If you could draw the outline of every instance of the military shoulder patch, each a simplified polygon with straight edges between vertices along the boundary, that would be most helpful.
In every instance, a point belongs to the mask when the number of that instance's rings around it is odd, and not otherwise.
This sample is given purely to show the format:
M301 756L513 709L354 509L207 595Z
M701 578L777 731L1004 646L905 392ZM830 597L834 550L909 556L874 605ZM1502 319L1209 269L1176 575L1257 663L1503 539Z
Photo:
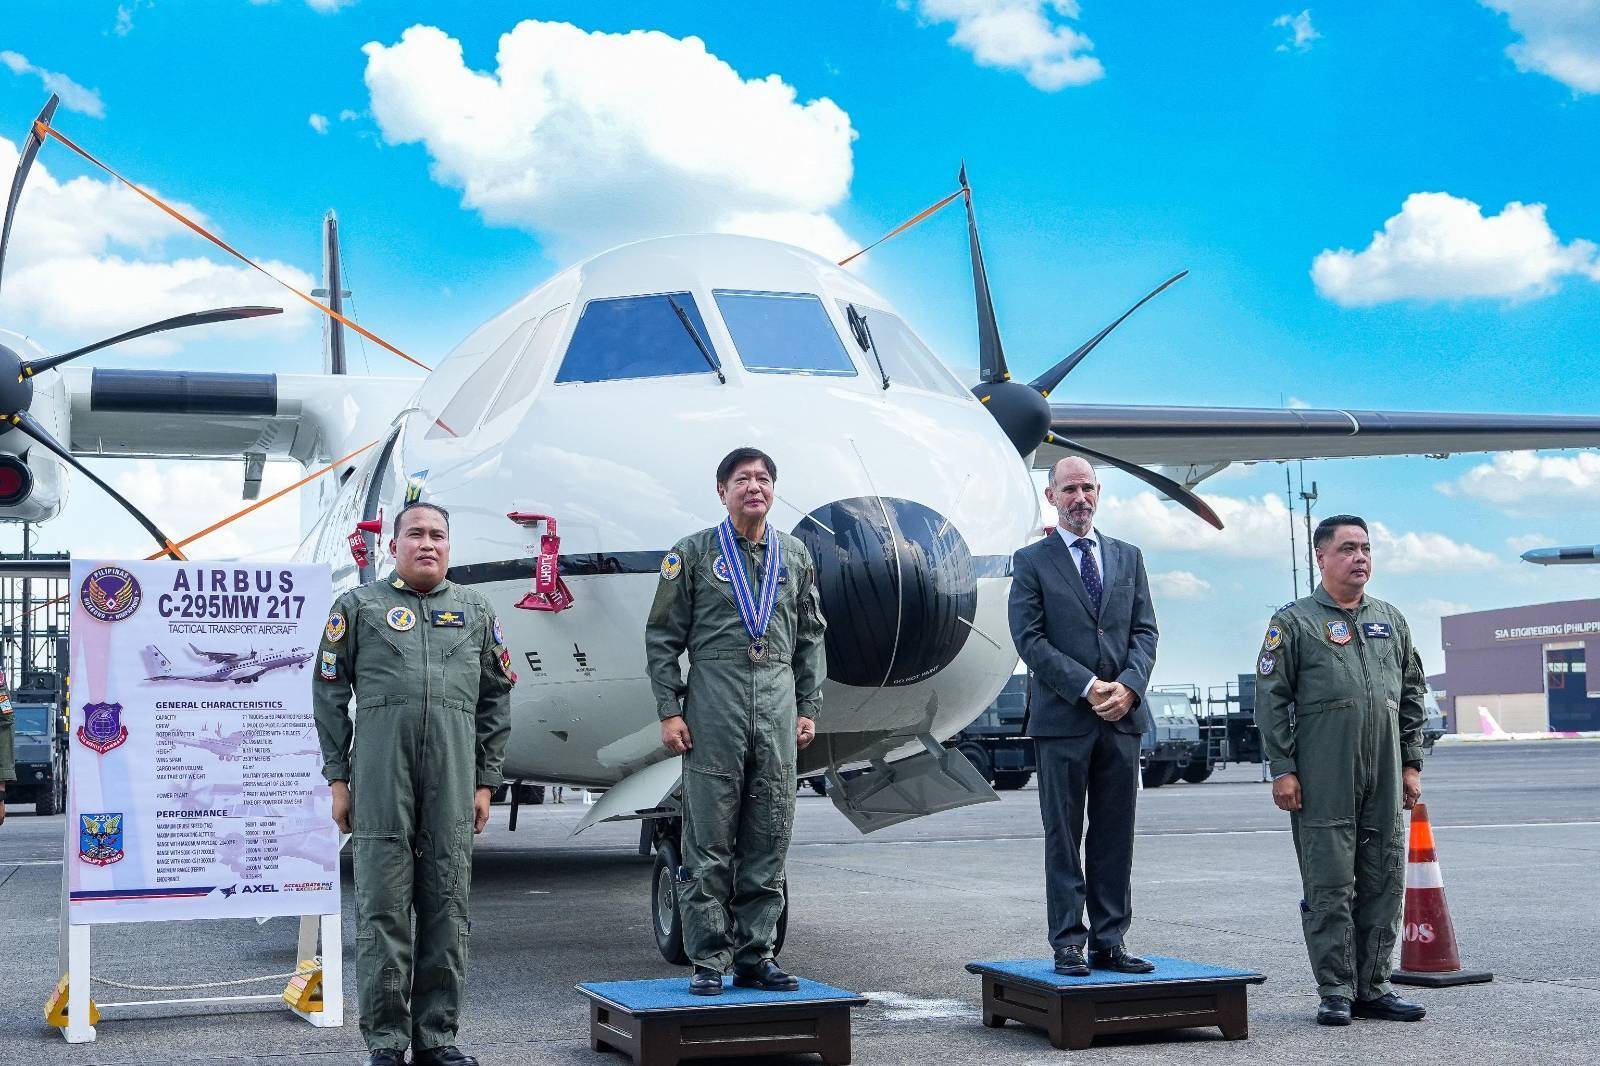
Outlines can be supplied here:
M1257 667L1258 674L1263 677L1271 675L1275 669L1276 665L1276 657L1269 652L1261 655L1258 660Z
M1282 629L1276 624L1268 626L1263 643L1263 651L1274 651L1281 646L1283 639Z
M334 611L330 615L325 627L325 639L330 643L337 643L341 641L347 631L347 624L344 614L339 611Z
M672 581L677 579L682 569L682 558L679 552L669 551L663 556L660 566L660 576L663 580Z
M337 653L330 651L323 651L320 658L319 675L325 681L337 681L338 667Z
M511 659L509 651L502 647L498 657L501 669L504 675L514 684L518 681L518 676L511 667Z
M1343 620L1330 620L1325 623L1328 638L1333 644L1342 646L1350 643L1352 636L1348 623Z

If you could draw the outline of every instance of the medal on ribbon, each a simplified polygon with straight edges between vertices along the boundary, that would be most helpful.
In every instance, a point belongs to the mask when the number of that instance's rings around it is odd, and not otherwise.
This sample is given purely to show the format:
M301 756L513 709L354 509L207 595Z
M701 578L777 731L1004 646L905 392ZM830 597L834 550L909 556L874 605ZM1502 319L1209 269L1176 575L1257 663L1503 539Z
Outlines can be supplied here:
M766 658L767 647L764 635L776 606L781 561L778 557L779 547L774 531L769 523L764 541L767 553L767 563L758 598L751 586L743 554L739 550L731 519L726 519L716 528L723 559L730 570L732 589L741 618L752 639L748 653L752 663L760 663Z

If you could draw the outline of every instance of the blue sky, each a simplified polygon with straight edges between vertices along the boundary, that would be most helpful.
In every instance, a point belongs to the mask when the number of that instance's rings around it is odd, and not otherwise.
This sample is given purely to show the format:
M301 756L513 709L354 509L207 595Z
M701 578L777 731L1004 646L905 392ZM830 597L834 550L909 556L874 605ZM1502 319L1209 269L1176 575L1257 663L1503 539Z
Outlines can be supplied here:
M1054 400L1594 413L1600 406L1592 365L1600 308L1600 200L1593 195L1600 131L1600 1L1444 0L1325 6L1037 0L862 0L804 5L480 2L468 5L228 0L76 4L65 22L56 3L10 0L0 42L0 136L16 144L51 85L70 85L61 128L136 180L201 211L231 242L305 280L319 271L318 219L331 206L342 216L348 277L361 321L430 363L479 322L565 264L618 240L689 229L743 228L830 249L869 241L950 189L963 157L971 172L1006 344L1018 377L1041 371L1177 268L1193 274L1138 314L1075 372ZM1445 612L1594 594L1593 570L1539 571L1514 559L1527 544L1600 541L1600 455L1515 456L1308 463L1325 512L1357 510L1385 523L1374 591L1412 613L1431 670L1440 667L1436 616ZM60 348L216 297L266 293L150 209L124 203L58 145L49 145L14 238L0 320ZM1161 588L1161 680L1215 683L1248 663L1268 610L1291 596L1282 467L1234 468L1203 487L1232 507L1231 533L1219 537L1109 476L1102 528L1146 544ZM873 254L862 268L951 363L971 363L974 344L964 236L954 208ZM306 313L252 330L213 330L99 357L99 364L310 371L319 366L319 327ZM107 462L99 468L139 502L160 500L184 532L237 503L236 469ZM46 547L142 550L141 537L81 484ZM294 540L292 504L212 543L217 553L270 549ZM355 367L404 374L403 366L370 346Z

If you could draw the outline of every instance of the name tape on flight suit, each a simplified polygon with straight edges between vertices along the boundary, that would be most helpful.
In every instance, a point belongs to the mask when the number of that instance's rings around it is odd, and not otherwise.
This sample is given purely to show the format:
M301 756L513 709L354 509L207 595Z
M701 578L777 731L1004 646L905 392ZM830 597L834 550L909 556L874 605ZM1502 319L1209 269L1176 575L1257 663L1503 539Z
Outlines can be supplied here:
M1392 627L1389 623L1367 622L1362 625L1363 636L1367 638L1392 638Z

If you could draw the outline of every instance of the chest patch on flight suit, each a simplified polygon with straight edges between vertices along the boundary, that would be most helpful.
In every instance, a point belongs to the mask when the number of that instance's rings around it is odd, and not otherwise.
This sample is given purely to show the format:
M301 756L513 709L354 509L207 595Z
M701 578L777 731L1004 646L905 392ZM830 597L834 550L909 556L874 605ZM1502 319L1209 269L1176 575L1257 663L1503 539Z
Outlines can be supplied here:
M347 628L346 620L342 612L334 611L330 616L325 626L325 639L330 643L337 643L342 640Z
M320 656L319 675L325 681L337 681L337 657L335 653L330 651L323 651Z
M434 610L431 615L431 622L434 627L446 627L461 628L465 626L465 619L462 612L446 610Z
M1348 623L1343 620L1332 620L1325 623L1328 638L1333 644L1342 646L1350 643L1352 636Z
M715 577L719 580L726 583L731 583L732 579L731 573L726 559L722 554L715 557L712 566L712 570Z
M785 585L789 580L789 570L785 567L780 569L778 579L778 585Z
M417 619L415 613L409 608L402 606L392 607L387 613L386 618L387 625L392 629L399 632L409 631L415 627Z
M1388 623L1369 622L1362 624L1363 636L1367 638L1380 638L1385 639L1392 638L1392 626Z
M1266 632L1263 644L1263 650L1269 652L1273 651L1281 646L1283 637L1281 628L1276 625L1270 625Z
M1269 652L1261 655L1257 663L1258 674L1262 676L1267 676L1272 674L1275 669L1276 663L1276 659L1274 655Z

